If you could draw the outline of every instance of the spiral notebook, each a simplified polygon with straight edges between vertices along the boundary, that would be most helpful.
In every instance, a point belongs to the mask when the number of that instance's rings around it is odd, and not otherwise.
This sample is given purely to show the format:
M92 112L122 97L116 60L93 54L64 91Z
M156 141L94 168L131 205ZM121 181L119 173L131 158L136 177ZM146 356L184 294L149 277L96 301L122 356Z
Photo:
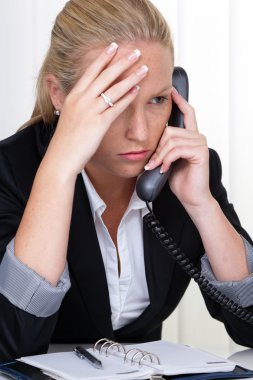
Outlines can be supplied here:
M119 380L124 379L145 379L149 378L153 375L167 375L171 376L185 374L216 373L232 372L235 367L235 363L212 354L192 347L178 344L162 340L134 345L124 345L105 339L100 339L89 351L102 362L103 369L96 369L84 360L80 360L74 352L66 352L54 353L25 357L19 359L20 361L41 369L44 373L56 379L74 380L115 379Z

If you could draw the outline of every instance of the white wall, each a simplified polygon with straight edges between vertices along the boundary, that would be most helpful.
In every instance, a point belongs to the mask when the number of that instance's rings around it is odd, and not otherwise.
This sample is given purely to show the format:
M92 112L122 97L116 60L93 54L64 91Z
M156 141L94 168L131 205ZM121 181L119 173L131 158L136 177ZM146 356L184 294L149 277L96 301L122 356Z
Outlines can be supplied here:
M252 1L226 0L173 0L167 1L157 0L153 2L162 9L173 27L177 54L176 62L187 69L190 80L190 101L195 108L198 119L199 129L207 136L210 146L215 148L219 153L223 162L223 181L227 188L230 199L240 216L241 221L250 234L253 235L253 216L251 212L251 196L253 189L252 173L253 153L251 146L253 135L252 93L253 75L250 71L253 61L253 49L251 49L251 37L253 33L253 26L251 20L253 5ZM218 353L228 353L239 348L228 337L220 323L210 319L195 283L194 283L188 290L173 319L167 321L164 333L169 338L203 347Z
M199 129L207 136L210 146L218 150L223 162L224 183L228 190L229 198L235 206L246 229L253 235L253 214L251 210L251 196L253 192L252 170L253 156L252 142L253 138L253 122L252 101L253 75L251 69L253 65L253 50L252 46L253 26L252 20L253 8L253 0L153 0L154 4L163 12L172 27L176 51L176 63L185 67L188 73L190 82L190 102L195 108L198 117ZM0 44L1 48L0 71L0 139L14 133L18 127L29 118L33 106L35 82L39 67L49 43L49 33L56 14L65 4L65 0L1 0ZM169 339L201 347L217 353L228 354L238 348L227 336L221 324L211 319L207 313L197 287L193 284L189 289L178 309L165 325L164 336Z

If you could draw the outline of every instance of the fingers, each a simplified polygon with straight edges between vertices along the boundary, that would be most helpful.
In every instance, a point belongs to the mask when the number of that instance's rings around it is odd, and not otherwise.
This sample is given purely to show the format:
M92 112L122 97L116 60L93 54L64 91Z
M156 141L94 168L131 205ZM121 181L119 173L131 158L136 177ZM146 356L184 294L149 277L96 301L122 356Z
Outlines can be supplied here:
M196 159L196 152L200 153L199 157L198 155L199 160L204 151L208 150L207 146L207 142L205 136L201 134L197 131L188 130L180 128L172 127L166 127L155 153L151 157L149 162L145 167L146 170L150 170L160 165L161 165L161 172L164 172L168 170L172 162L173 162L181 158L189 160L193 160L194 156Z
M109 125L125 110L138 94L139 90L140 90L140 86L136 85L130 89L130 91L116 103L115 103L113 107L109 108L103 113L103 117L105 124Z
M115 55L118 49L118 45L114 42L110 44L86 70L79 80L75 85L73 90L77 92L82 92L88 88L91 84L98 76L101 72L111 61Z
M200 143L195 145L184 145L178 146L171 150L164 158L162 162L161 170L161 173L166 172L169 168L173 162L177 161L179 159L183 159L187 160L190 164L197 164L201 163L202 159L202 155L205 150L206 152L205 146Z
M73 90L75 92L83 92L88 89L90 98L96 98L108 88L120 75L134 64L138 60L141 55L140 50L136 49L126 56L121 58L110 66L108 66L115 55L118 49L118 45L115 43L113 43L103 51L87 69L75 86Z
M114 85L106 91L107 92L103 95L103 99L105 94L112 102L111 106L117 104L120 99L124 96L128 94L129 96L128 92L136 86L140 81L140 80L146 76L148 71L148 67L146 65L142 65L144 66L139 67L135 72L125 79ZM108 108L108 104L105 100L105 102L100 102L97 106L97 112L101 112ZM138 90L139 90L140 86L137 86Z
M121 108L123 104L129 104L128 102L136 92L136 90L131 91L146 75L148 71L148 67L144 64L138 68L126 78L118 82L117 79L121 75L135 63L140 58L141 54L140 50L136 49L119 59L114 63L108 66L118 50L118 44L113 43L104 50L92 64L91 64L77 83L71 92L74 97L82 97L85 102L89 102L95 112L99 114L111 107L120 99L125 96L127 96L126 102L121 102L117 110ZM113 83L112 87L109 86ZM113 110L110 114L114 112Z
M177 105L181 112L183 113L184 117L184 125L185 129L190 130L196 131L198 129L197 127L197 123L194 108L179 94L175 88L173 88L171 93L172 97L172 99Z
M103 70L99 76L92 84L89 89L90 95L95 97L105 91L121 74L131 67L134 63L138 61L141 55L140 49L135 49L128 55L121 58L110 66Z
M126 56L120 59L112 65L105 69L99 76L92 84L89 89L89 93L94 99L105 93L106 97L110 99L112 104L114 104L125 95L147 75L148 69L147 65L143 65L138 68L131 74L130 74L124 79L114 84L117 80L117 78L121 75L134 64L138 60L142 53L137 49L136 49ZM107 108L100 98L100 103L97 103L98 108L96 108L98 112L102 112ZM109 86L113 83L113 84L110 88Z
M173 88L171 93L172 99L177 105L179 109L184 115L184 124L185 128L166 127L155 152L151 157L144 169L149 170L161 165L161 172L167 171L172 163L180 158L188 160L192 163L195 159L201 161L201 157L204 157L204 152L208 150L206 139L203 135L198 132L195 114L193 107L179 94L175 88Z

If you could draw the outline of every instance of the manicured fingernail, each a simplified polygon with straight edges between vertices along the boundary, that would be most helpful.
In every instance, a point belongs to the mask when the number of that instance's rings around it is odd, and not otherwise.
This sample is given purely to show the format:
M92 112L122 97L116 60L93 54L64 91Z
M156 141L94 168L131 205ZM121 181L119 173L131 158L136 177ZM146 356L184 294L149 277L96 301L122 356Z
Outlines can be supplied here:
M156 161L152 160L148 162L144 167L145 170L150 170L151 169L153 164L154 164L154 162Z
M135 85L130 91L133 95L134 94L138 92L139 92L140 88L140 86L139 85Z
M136 72L137 75L141 77L142 76L146 75L146 74L148 71L149 70L147 66L145 65L144 65L140 67Z
M139 49L135 49L128 57L129 62L130 61L134 61L138 59L141 55L141 53Z
M108 53L106 54L112 55L118 48L118 44L114 42L112 42L109 46L106 51Z
M177 94L178 92L176 88L174 87L172 87L172 93L173 93Z

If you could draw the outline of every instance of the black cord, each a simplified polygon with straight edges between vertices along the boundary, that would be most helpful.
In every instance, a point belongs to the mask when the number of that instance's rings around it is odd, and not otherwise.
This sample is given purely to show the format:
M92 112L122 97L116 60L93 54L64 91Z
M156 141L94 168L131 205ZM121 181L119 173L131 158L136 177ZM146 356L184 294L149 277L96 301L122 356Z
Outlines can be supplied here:
M160 242L164 248L172 257L177 263L189 276L193 278L196 283L198 284L202 291L206 293L209 297L215 301L223 307L228 311L235 315L239 318L253 325L253 314L249 311L243 308L233 301L228 297L223 294L215 287L202 275L200 271L187 257L168 234L160 223L156 218L153 212L150 207L148 202L146 202L147 207L150 212L144 216L144 221L152 231Z

